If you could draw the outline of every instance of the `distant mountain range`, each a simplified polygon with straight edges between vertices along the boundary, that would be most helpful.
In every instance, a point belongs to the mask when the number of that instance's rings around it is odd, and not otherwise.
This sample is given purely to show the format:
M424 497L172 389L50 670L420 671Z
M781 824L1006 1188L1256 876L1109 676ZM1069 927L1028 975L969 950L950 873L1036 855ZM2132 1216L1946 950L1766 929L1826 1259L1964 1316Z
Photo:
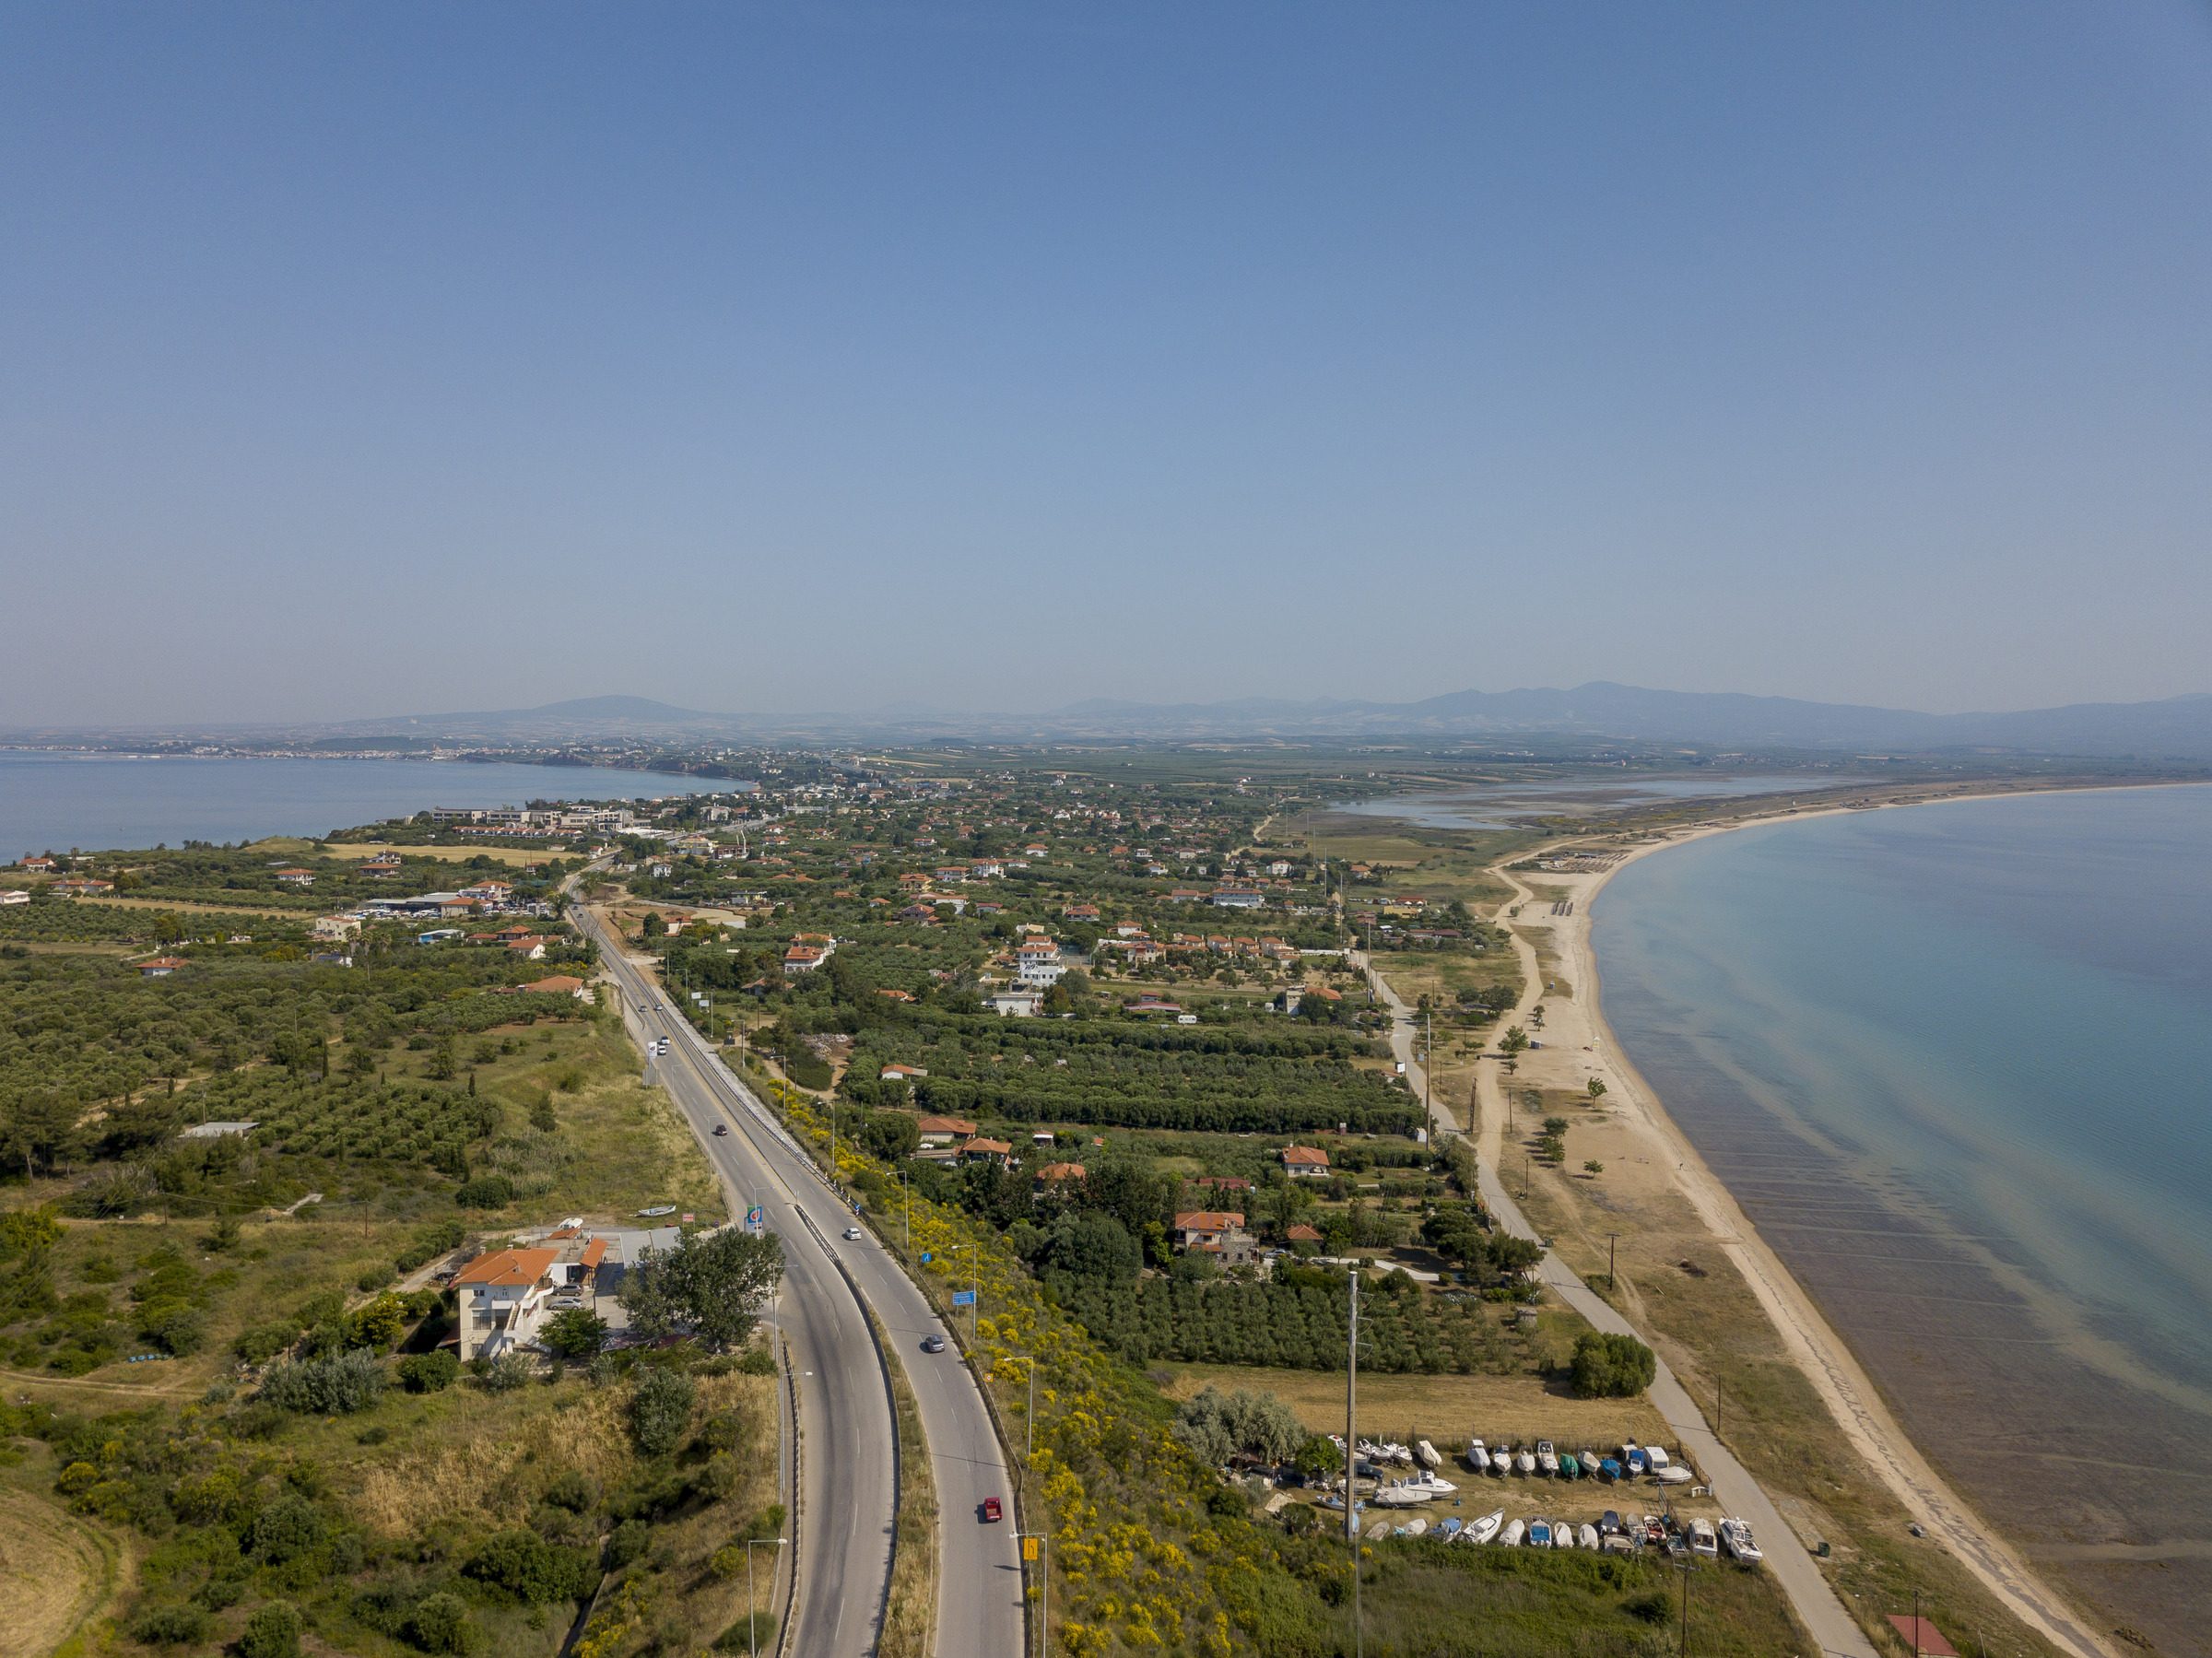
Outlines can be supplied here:
M2083 704L2016 712L1948 715L1731 693L1686 693L1594 681L1571 689L1465 690L1411 702L1253 698L1215 703L1156 704L1093 699L1039 714L963 712L908 705L857 713L759 716L715 713L629 696L594 697L517 710L439 714L310 725L233 727L205 735L364 747L382 741L476 746L620 742L866 742L870 743L1108 741L1494 741L1685 743L1709 748L1924 752L1966 750L2149 759L2212 759L2212 693L2134 703Z

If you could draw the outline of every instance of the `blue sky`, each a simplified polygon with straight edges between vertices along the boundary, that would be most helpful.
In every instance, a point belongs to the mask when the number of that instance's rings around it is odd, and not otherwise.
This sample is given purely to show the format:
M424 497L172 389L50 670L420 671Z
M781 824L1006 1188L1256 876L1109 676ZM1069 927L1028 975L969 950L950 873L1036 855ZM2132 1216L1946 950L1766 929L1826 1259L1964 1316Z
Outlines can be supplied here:
M1043 708L1086 697L1374 696L1610 679L1958 711L2212 690L2212 12L2160 0L2068 6L1649 6L1177 5L0 6L0 558L12 623L0 662L0 723L368 716L629 691L709 709Z

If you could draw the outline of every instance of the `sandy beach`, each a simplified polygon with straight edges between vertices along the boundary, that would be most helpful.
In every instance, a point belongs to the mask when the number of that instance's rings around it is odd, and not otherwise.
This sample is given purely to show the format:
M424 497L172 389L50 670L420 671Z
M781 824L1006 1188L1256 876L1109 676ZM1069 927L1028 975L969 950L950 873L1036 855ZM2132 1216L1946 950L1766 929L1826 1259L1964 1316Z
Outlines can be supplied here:
M1520 1005L1498 1025L1522 1024L1543 1046L1521 1055L1510 1085L1517 1095L1533 1088L1583 1092L1594 1077L1606 1088L1601 1108L1577 1122L1575 1160L1590 1155L1603 1161L1609 1199L1685 1201L1716 1250L1733 1265L1850 1446L1908 1512L2019 1619L2059 1648L2085 1658L2116 1658L2120 1651L1936 1471L1908 1436L1855 1357L1670 1116L1656 1092L1627 1059L1604 1018L1591 937L1590 901L1629 862L1747 825L1897 808L1884 805L1798 810L1693 827L1638 845L1599 871L1491 872L1517 893L1494 918L1511 932L1528 982ZM1479 1121L1471 1126L1484 1170L1512 1180L1520 1169L1520 1154L1507 1149L1506 1127L1513 1113L1501 1063L1493 1059L1477 1067L1474 1098ZM1576 842L1561 841L1545 849L1547 856L1565 855ZM1547 994L1546 970L1565 992ZM1631 1324L1636 1313L1632 1292L1626 1302ZM1540 1003L1544 1025L1532 1024Z

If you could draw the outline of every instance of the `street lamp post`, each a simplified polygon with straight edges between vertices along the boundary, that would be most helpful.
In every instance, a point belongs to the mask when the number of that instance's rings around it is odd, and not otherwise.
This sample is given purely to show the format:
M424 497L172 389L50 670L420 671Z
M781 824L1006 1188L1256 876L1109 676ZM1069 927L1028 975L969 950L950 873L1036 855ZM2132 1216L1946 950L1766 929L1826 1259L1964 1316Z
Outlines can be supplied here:
M1034 1563L1037 1569L1040 1603L1039 1635L1040 1658L1048 1651L1049 1636L1049 1533L1019 1533L1024 1565Z
M784 1546L785 1539L780 1536L772 1539L747 1539L747 1577L748 1581L747 1629L751 1646L752 1658L758 1658L759 1652L756 1594L753 1573L753 1549L759 1546L767 1546L780 1548Z

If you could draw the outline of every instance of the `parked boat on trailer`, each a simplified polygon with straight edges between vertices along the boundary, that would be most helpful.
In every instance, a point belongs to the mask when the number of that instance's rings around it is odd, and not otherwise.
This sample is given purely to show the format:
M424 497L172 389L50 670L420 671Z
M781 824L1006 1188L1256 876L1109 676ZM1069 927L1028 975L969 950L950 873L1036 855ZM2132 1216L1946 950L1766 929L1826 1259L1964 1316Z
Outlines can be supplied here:
M1521 1546L1527 1528L1523 1521L1516 1518L1507 1524L1500 1540L1503 1546L1516 1547Z
M1539 1469L1547 1476L1557 1476L1560 1464L1556 1449L1550 1440L1539 1440L1536 1449L1536 1460Z
M1466 1538L1477 1543L1487 1543L1498 1536L1504 1523L1504 1510L1498 1510L1472 1523L1463 1534Z
M1416 1456L1422 1466L1432 1470L1442 1466L1442 1458L1430 1440L1424 1438L1417 1440L1415 1448Z
M1473 1440L1466 1454L1466 1459L1470 1466L1478 1473L1488 1473L1491 1467L1491 1459L1483 1440L1478 1438Z

